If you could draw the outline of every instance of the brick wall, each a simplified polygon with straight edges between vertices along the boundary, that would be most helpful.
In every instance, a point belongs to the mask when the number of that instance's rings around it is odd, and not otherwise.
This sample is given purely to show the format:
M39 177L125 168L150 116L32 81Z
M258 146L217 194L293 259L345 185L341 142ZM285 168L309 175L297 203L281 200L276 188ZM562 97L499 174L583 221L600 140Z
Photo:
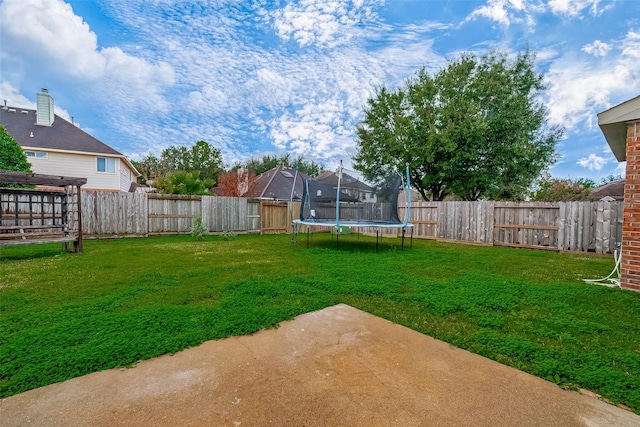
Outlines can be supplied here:
M626 168L622 241L621 280L621 288L640 291L640 120L627 123Z

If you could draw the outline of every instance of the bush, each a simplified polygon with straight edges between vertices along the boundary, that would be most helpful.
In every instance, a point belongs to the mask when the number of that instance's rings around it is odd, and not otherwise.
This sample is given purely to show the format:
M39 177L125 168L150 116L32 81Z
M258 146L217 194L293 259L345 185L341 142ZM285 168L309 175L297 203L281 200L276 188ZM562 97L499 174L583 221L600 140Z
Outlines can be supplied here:
M203 222L201 216L194 217L193 223L191 229L191 235L195 237L197 240L201 240L209 234L209 230Z
M225 230L221 235L222 240L226 241L233 240L237 237L237 233L230 231Z

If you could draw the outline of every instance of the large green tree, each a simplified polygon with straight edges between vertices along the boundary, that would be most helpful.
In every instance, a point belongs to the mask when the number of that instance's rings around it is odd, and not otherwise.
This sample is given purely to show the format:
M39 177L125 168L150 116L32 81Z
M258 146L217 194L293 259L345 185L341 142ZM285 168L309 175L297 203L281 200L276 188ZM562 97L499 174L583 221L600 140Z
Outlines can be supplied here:
M32 172L30 164L24 152L20 146L10 134L6 130L1 124L0 127L0 170L4 170L24 172Z
M252 158L243 165L236 165L235 170L243 166L257 175L261 174L280 165L298 169L301 172L313 177L320 175L324 170L324 165L320 163L317 163L312 160L306 160L301 156L293 158L289 153L279 156L265 155L259 158Z
M144 157L138 162L133 163L142 175L139 180L143 183L150 181L156 181L176 172L187 172L191 173L198 172L200 179L207 180L211 180L215 183L221 170L223 162L220 151L212 145L204 141L197 141L193 146L177 146L173 145L163 150L160 156L148 155Z
M0 127L0 170L16 171L21 172L32 172L30 164L24 152L20 146L10 134L6 130L1 124ZM19 188L25 186L17 184L0 183L0 187L8 187Z
M381 86L367 102L364 120L357 127L358 152L355 158L355 167L371 178L387 173L393 169L404 169L405 162L409 163L413 187L427 200L442 200L450 194L465 200L476 200L482 198L505 199L522 199L535 179L555 161L555 145L562 136L562 129L548 124L548 112L540 100L540 94L544 90L543 75L535 71L534 55L528 51L510 59L506 53L496 51L480 57L465 53L432 76L424 67L395 91Z
M580 201L591 200L591 191L595 186L594 180L582 178L573 179L571 178L555 178L547 172L539 177L535 184L530 196L532 201L553 202Z
M154 184L160 193L168 194L191 195L198 195L209 194L209 190L213 185L213 180L209 179L202 179L199 172L191 172L177 171L169 174L157 180Z

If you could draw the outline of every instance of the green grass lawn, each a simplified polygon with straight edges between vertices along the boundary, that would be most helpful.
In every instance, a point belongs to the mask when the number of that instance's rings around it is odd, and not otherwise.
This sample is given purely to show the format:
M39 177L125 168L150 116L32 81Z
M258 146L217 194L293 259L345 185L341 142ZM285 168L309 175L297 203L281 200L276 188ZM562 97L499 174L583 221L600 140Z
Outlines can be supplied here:
M445 341L552 381L564 387L588 389L640 411L640 294L581 283L581 279L606 276L614 265L612 257L493 247L483 247L415 240L412 248L400 251L400 239L385 239L376 254L374 237L340 236L340 252L327 234L313 234L309 250L303 234L298 245L290 245L290 236L242 236L227 242L213 235L196 242L191 236L85 241L82 254L61 253L59 245L49 245L3 248L0 253L0 396L4 397L99 370L134 364L140 360L178 351L212 339L251 333L295 316L342 302Z

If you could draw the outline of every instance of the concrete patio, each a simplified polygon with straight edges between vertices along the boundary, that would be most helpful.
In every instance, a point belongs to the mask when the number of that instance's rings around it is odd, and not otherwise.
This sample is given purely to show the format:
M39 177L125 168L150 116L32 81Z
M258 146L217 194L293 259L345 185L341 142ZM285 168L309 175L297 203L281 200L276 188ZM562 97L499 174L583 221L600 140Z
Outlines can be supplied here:
M276 329L262 331L253 335L208 342L196 348L142 362L129 369L116 369L95 373L0 400L0 426L163 426L431 426L640 426L639 416L591 397L564 390L551 383L345 305L338 305L285 322Z

